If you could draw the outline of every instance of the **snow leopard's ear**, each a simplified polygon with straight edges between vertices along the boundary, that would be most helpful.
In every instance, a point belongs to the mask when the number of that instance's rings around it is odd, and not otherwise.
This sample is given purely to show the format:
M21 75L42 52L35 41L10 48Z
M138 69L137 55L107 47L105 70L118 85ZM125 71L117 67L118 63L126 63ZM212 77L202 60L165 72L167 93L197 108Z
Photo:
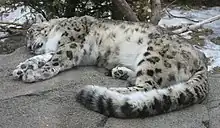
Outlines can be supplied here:
M84 24L88 24L89 25L98 19L95 19L97 18L87 15L79 17L74 17L79 20Z
M44 28L49 26L51 24L49 22L45 21L43 22L37 22L33 24L32 24L30 28L34 29L35 30L39 30L44 29Z
M35 17L35 23L41 23L48 20L45 19L47 18L44 18L41 14L37 14Z

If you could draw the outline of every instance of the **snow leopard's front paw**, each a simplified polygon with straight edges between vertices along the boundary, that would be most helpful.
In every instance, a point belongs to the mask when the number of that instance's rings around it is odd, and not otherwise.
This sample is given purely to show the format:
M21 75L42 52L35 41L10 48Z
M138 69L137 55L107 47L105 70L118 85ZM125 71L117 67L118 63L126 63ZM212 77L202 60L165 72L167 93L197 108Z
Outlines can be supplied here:
M23 77L24 74L28 71L33 70L37 70L35 69L39 68L40 65L44 65L44 63L40 64L41 63L37 64L35 61L28 59L30 60L26 60L26 61L19 64L13 72L12 74L15 79L19 79Z
M55 68L51 66L48 64L43 64L42 62L43 66L38 65L38 68L35 64L29 65L25 64L27 65L27 68L23 69L19 66L18 67L18 68L13 71L13 74L14 78L20 78L22 81L30 83L30 82L34 82L43 80L48 79L52 77L58 73L60 71L59 68Z
M41 75L43 74L38 72L43 72L40 70L44 70L46 69L42 67L45 67L47 62L49 61L52 56L51 54L44 54L46 55L41 55L35 56L31 58L30 58L23 62L19 64L16 68L12 73L13 78L18 79L20 79L24 81L25 82L32 82L39 81L39 75Z
M57 67L58 68L53 67L48 64L46 64L41 68L39 68L35 70L27 70L24 74L22 78L23 81L26 82L33 82L45 80L50 78L56 75L61 70Z
M27 60L26 61L19 64L13 72L12 74L15 79L21 79L26 82L31 82L35 81L34 77L32 77L34 76L29 74L34 74L32 72L42 67L45 63L44 61L38 61L34 59L29 59Z

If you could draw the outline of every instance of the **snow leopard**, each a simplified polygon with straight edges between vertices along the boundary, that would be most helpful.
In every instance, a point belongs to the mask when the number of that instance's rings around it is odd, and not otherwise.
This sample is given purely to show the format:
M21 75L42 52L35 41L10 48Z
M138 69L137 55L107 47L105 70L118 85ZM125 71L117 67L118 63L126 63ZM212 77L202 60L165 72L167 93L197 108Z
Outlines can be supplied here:
M113 78L118 79L126 80L133 86L123 87L106 87L95 85L87 85L80 90L76 95L76 101L89 109L102 114L106 116L120 118L135 118L152 116L177 110L196 104L201 103L206 97L208 93L207 66L205 59L205 55L194 47L189 41L159 26L153 25L151 23L124 21L105 19L101 19L85 15L87 16L54 19L40 23L33 24L28 30L26 36L27 47L35 56L19 64L13 72L13 77L29 83L46 80L51 78L64 71L77 66L95 66L105 68Z

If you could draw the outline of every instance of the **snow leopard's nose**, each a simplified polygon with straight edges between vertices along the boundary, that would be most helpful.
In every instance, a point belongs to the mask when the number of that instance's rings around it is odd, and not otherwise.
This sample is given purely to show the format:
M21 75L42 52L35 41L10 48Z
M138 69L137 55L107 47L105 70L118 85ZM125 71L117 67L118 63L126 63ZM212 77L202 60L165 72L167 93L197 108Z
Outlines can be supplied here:
M30 50L31 52L32 48L31 45L27 45L28 50Z

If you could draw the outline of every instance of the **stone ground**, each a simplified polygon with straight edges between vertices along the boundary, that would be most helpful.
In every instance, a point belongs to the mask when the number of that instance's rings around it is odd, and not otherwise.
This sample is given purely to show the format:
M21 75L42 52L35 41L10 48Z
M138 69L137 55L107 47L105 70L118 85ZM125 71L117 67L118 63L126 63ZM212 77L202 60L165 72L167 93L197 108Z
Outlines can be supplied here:
M13 80L10 74L11 72L19 62L23 61L30 56L23 46L12 53L8 54L0 55L0 128L219 128L220 126L220 78L219 80L220 74L210 75L209 79L210 85L210 94L205 102L182 110L143 119L123 119L109 118L97 113L88 110L76 102L74 97L77 91L85 85L88 84L95 84L105 86L126 86L127 82L119 80L115 80L110 77L104 76L102 70L92 67L83 67L64 72L49 80L30 84L26 84L20 81Z

